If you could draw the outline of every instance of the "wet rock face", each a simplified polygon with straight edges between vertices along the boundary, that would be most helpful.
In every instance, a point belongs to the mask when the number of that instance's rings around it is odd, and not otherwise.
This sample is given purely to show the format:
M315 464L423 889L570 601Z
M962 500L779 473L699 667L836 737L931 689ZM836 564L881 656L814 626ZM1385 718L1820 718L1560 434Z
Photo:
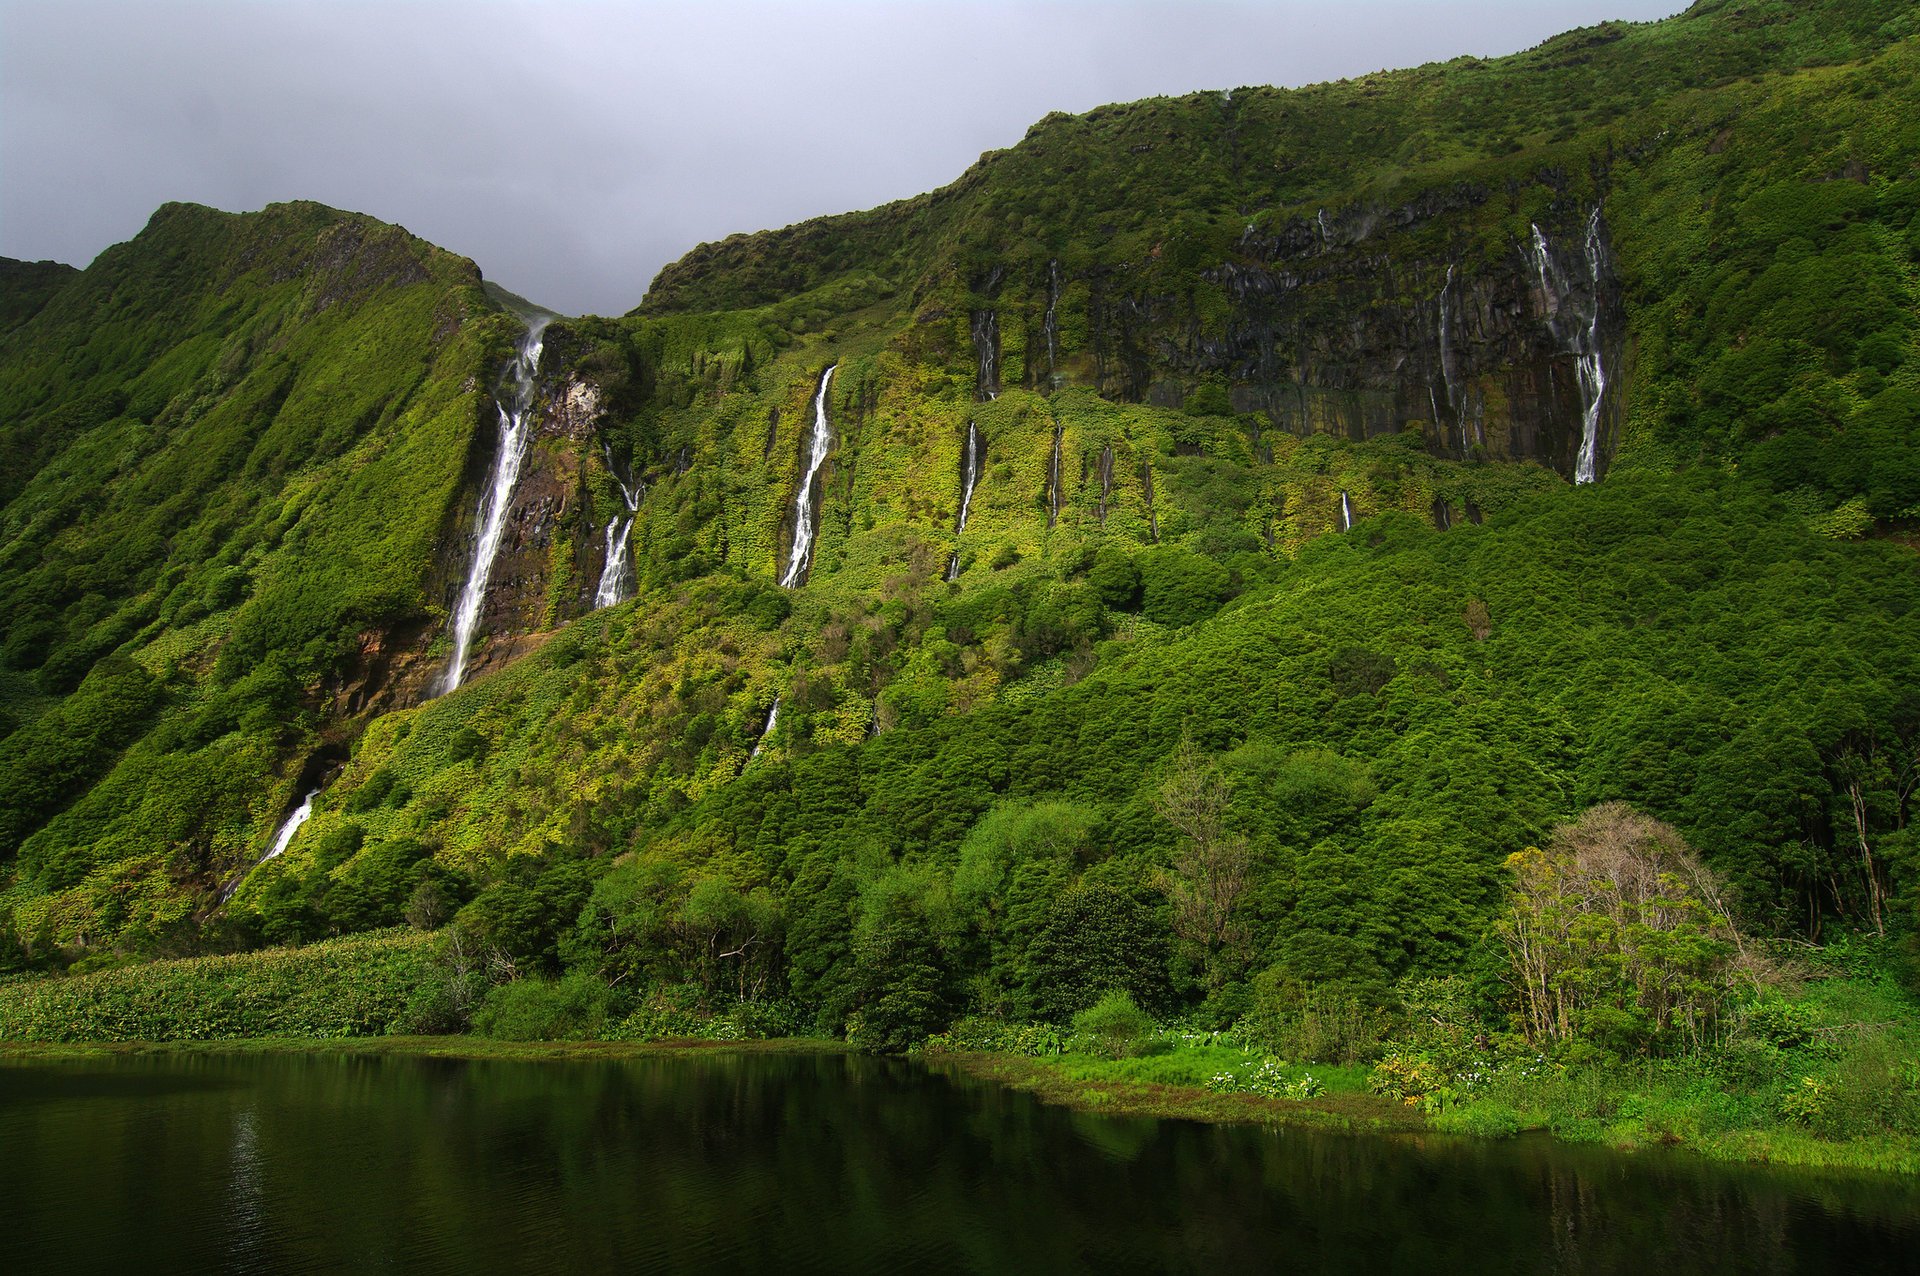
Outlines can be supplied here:
M1555 302L1540 289L1529 240L1517 239L1492 257L1463 234L1460 252L1434 255L1437 226L1487 202L1485 190L1461 187L1427 193L1399 209L1356 207L1293 220L1269 233L1247 233L1235 258L1205 271L1186 294L1145 293L1127 268L1102 268L1087 276L1091 383L1107 398L1175 406L1184 387L1206 378L1225 380L1235 412L1260 414L1294 434L1324 433L1359 440L1417 430L1437 456L1535 461L1573 476L1585 411L1576 357L1553 327ZM1624 393L1624 322L1620 286L1602 247L1599 287L1581 283L1600 307L1599 339L1610 382L1601 413L1600 455L1610 456ZM1585 277L1586 211L1570 207L1545 230L1570 276ZM1035 281L1036 297L1051 298L1058 286L1051 278ZM1195 299L1213 289L1215 305Z
M585 474L606 397L592 382L572 376L540 386L532 437L513 491L476 628L477 637L467 663L467 680L499 667L538 645L544 632L591 610L594 588L605 557L603 529L591 526L592 506L586 495ZM397 707L422 702L438 692L448 654L428 652L444 634L473 557L481 492L490 477L499 438L490 407L477 426L465 482L436 562L435 589L446 613L400 630L363 636L362 651L339 692L353 707Z

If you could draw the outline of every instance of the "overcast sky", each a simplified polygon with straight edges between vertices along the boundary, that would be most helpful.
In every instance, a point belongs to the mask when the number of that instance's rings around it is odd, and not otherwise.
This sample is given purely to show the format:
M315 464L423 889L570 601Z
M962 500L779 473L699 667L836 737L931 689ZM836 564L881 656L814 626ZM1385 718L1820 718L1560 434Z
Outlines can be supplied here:
M239 211L301 197L372 214L476 260L488 277L562 312L621 313L637 304L657 268L699 242L906 197L951 182L984 150L1009 147L1047 111L1082 112L1102 103L1253 84L1297 85L1469 54L1488 56L1524 49L1559 31L1612 18L1651 20L1685 8L1685 0L1337 0L1236 3L1005 0L1001 2L625 3L235 2L0 0L0 255L78 263L135 234L158 204L181 199Z

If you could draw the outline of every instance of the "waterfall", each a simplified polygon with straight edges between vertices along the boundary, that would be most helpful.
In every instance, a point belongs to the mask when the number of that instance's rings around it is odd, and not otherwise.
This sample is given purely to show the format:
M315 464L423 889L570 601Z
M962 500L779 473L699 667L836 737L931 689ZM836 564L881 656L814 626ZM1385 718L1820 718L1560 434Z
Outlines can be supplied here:
M1537 224L1532 224L1532 256L1550 331L1566 351L1574 357L1582 403L1582 433L1574 471L1575 484L1596 482L1598 437L1606 382L1600 329L1603 316L1602 275L1605 265L1605 251L1601 236L1600 209L1596 205L1589 219L1582 249L1588 295L1584 299L1554 257L1549 242Z
M1600 208L1596 205L1589 219L1585 244L1592 291L1592 306L1586 334L1586 353L1579 364L1584 405L1582 439L1575 471L1575 484L1593 483L1597 478L1597 450L1601 407L1606 385L1600 334L1602 311L1601 281L1604 253L1600 229Z
M961 500L956 525L956 541L965 531L970 509L970 500L979 477L980 463L984 442L976 423L969 421L965 449ZM957 543L949 562L945 579L950 582L957 580L960 570L960 552Z
M1321 208L1317 213L1316 218L1321 238L1323 248L1330 247L1332 235L1325 208Z
M1355 520L1355 512L1348 493L1344 488L1340 493L1339 516L1339 531L1344 532L1350 530Z
M977 371L976 397L981 401L991 401L997 398L999 383L997 362L998 348L998 329L997 312L991 309L972 311L970 328L976 355Z
M838 364L827 367L823 375L814 402L814 424L809 444L808 461L795 501L795 527L789 562L780 579L781 586L789 588L797 586L808 571L816 538L820 502L816 490L816 481L833 440L827 412L827 398L832 377Z
M1057 423L1054 430L1049 472L1049 500L1048 527L1052 528L1056 525L1062 502L1061 474L1064 426Z
M768 716L760 737L750 754L749 761L757 759L766 747L776 728L780 709L780 699L777 695L771 705Z
M298 806L287 816L278 829L268 851L251 867L256 868L282 854L290 845L297 832L311 816L313 801L321 790L317 787L307 792ZM220 903L228 902L248 874L243 872L224 888L219 897Z
M607 544L605 564L594 597L595 610L620 603L630 596L634 581L628 554L629 537L635 521L639 501L645 489L637 484L631 488L614 474L615 483L619 485L627 512L624 518L617 515L609 522L606 533Z
M1159 537L1152 472L1150 462L1142 461L1143 487L1150 527L1151 541L1158 545Z
M1451 318L1449 306L1449 295L1456 268L1450 264L1439 297L1438 341L1440 369L1444 386L1448 395L1448 409L1457 424L1462 419L1464 406L1453 382L1451 347ZM1462 445L1465 450L1465 432L1462 428ZM1442 423L1436 419L1436 426Z
M1452 510L1449 502L1444 497L1436 496L1432 504L1432 518L1437 529L1444 532L1450 530L1453 524Z
M311 817L313 801L321 790L314 788L305 794L300 804L282 823L268 852L263 858L262 863L277 857L286 850L302 825Z
M1098 517L1103 526L1106 520L1109 502L1112 494L1114 457L1111 445L1103 447L1099 463L1099 476L1101 487L1101 494L1098 509Z
M1057 308L1060 292L1059 264L1057 259L1049 262L1049 285L1048 302L1043 325L1043 329L1047 345L1050 382L1057 370Z
M508 371L511 387L510 405L497 399L499 442L491 482L483 493L477 513L479 528L472 564L456 606L453 631L454 651L443 680L442 692L453 692L460 684L511 504L511 499L531 433L535 380L543 345L543 332L552 317L541 313L527 319L527 328Z

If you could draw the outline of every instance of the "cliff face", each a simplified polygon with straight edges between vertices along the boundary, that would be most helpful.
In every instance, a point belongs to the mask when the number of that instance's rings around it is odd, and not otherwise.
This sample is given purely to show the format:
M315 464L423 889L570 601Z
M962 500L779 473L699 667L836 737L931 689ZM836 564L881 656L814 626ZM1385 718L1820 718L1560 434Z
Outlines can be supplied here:
M1512 242L1495 255L1481 255L1457 214L1485 202L1485 191L1467 187L1446 197L1392 209L1357 206L1290 222L1271 235L1248 230L1238 259L1201 271L1183 292L1141 292L1126 269L1105 270L1085 281L1085 352L1054 346L1053 372L1038 375L1057 384L1082 379L1108 398L1179 408L1196 386L1224 386L1234 412L1260 414L1279 431L1362 440L1414 431L1436 458L1533 461L1573 478L1590 399L1578 367L1589 321L1603 368L1611 370L1601 402L1599 449L1602 472L1620 423L1627 317L1601 223L1589 243L1588 218L1569 206L1541 235L1550 255L1546 282L1533 243ZM1456 252L1433 255L1434 242L1460 244Z

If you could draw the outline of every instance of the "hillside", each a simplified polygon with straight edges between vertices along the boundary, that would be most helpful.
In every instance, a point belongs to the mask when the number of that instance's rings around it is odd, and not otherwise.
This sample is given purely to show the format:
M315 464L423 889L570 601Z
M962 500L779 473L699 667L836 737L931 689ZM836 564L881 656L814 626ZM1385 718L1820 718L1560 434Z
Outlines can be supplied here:
M792 1024L898 1047L966 1013L1061 1023L1116 986L1157 1015L1223 1029L1277 998L1392 1013L1425 981L1458 975L1488 1023L1515 1012L1500 972L1510 860L1614 801L1671 824L1717 874L1742 933L1808 943L1859 932L1891 971L1920 906L1909 817L1920 766L1920 590L1911 550L1920 490L1920 29L1909 4L1701 3L1669 22L1578 31L1507 60L1467 60L1296 91L1244 88L1051 117L935 194L700 248L664 271L630 315L553 319L507 373L526 325L470 264L372 220L303 203L240 216L175 205L84 271L0 270L0 574L8 607L0 682L0 963L37 971L291 943L400 924L444 928L506 988L568 973L626 1012L778 1001ZM487 564L464 686L440 695L477 546ZM1666 1050L1679 1020L1622 1013L1609 1048Z

